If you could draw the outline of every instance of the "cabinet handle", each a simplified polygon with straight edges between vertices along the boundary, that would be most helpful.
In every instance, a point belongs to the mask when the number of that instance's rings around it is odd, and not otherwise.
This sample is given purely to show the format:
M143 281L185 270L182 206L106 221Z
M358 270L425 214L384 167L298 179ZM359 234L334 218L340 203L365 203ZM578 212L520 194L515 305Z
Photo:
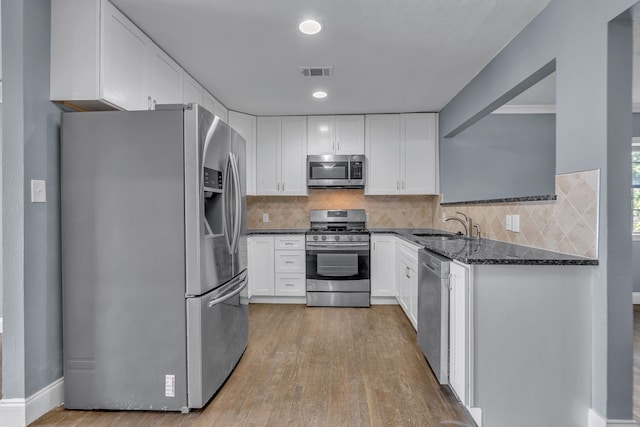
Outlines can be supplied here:
M400 188L400 184L399 181L396 181L397 190L401 189Z
M410 272L409 267L405 267L405 274L407 278L410 278L409 272L409 270Z
M295 262L291 261L285 261L286 264L292 264Z
M285 189L285 184L283 181L282 186L282 190L284 193Z
M286 247L287 246L290 246L294 244L293 242L285 242Z
M280 191L280 184L278 181L277 186L277 191Z
M332 151L335 151L335 141L333 141L332 144Z
M294 284L290 283L286 283L285 286L290 287L296 286Z
M341 147L340 141L339 140L337 144L338 146L338 151L340 151L340 147Z
M156 108L156 102L157 102L154 98L153 103L153 110L157 109Z
M148 96L148 110L151 110L151 96Z

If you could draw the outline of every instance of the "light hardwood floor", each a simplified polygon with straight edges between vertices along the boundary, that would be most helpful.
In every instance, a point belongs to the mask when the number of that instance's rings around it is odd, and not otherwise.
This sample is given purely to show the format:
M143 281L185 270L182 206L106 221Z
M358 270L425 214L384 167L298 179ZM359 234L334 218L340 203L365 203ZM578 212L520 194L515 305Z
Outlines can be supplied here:
M248 348L235 370L222 389L205 408L185 415L175 413L98 411L74 411L57 408L34 422L36 426L230 426L475 426L473 421L448 389L437 383L417 344L415 332L399 306L374 306L369 309L339 308L310 308L300 305L281 305L251 304L250 309L250 336Z

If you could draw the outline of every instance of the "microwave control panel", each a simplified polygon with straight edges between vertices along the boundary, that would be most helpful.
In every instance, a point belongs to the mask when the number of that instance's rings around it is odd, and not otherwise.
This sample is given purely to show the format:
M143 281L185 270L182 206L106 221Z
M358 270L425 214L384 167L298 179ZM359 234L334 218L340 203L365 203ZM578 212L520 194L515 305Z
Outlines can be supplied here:
M350 179L354 180L358 180L363 179L363 162L361 161L352 161L350 164Z

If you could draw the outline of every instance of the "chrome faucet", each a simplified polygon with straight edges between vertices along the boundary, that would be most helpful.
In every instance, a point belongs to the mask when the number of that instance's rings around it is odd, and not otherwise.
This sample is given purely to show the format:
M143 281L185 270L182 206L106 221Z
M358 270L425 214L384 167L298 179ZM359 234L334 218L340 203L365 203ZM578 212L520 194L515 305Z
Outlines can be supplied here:
M461 215L464 219L464 220L456 216L448 217L443 220L446 222L452 220L458 221L459 222L463 225L465 233L464 233L467 237L471 237L472 224L470 218L466 215L465 214L460 212L456 212L456 215Z

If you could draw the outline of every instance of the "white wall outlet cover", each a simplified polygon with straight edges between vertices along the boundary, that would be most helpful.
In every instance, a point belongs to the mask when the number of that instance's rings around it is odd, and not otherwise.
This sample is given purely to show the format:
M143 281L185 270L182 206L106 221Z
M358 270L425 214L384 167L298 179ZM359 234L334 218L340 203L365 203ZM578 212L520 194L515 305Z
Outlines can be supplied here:
M31 180L31 199L32 203L46 203L46 182L43 180Z
M512 215L506 215L506 230L511 231L512 229Z
M264 223L268 223L269 221L269 214L267 213L263 213L263 218L262 216L263 222Z
M512 215L512 231L516 232L520 232L520 216L518 215Z
M447 217L446 213L447 212L443 211L441 213L441 218L442 222L445 222L445 220Z

